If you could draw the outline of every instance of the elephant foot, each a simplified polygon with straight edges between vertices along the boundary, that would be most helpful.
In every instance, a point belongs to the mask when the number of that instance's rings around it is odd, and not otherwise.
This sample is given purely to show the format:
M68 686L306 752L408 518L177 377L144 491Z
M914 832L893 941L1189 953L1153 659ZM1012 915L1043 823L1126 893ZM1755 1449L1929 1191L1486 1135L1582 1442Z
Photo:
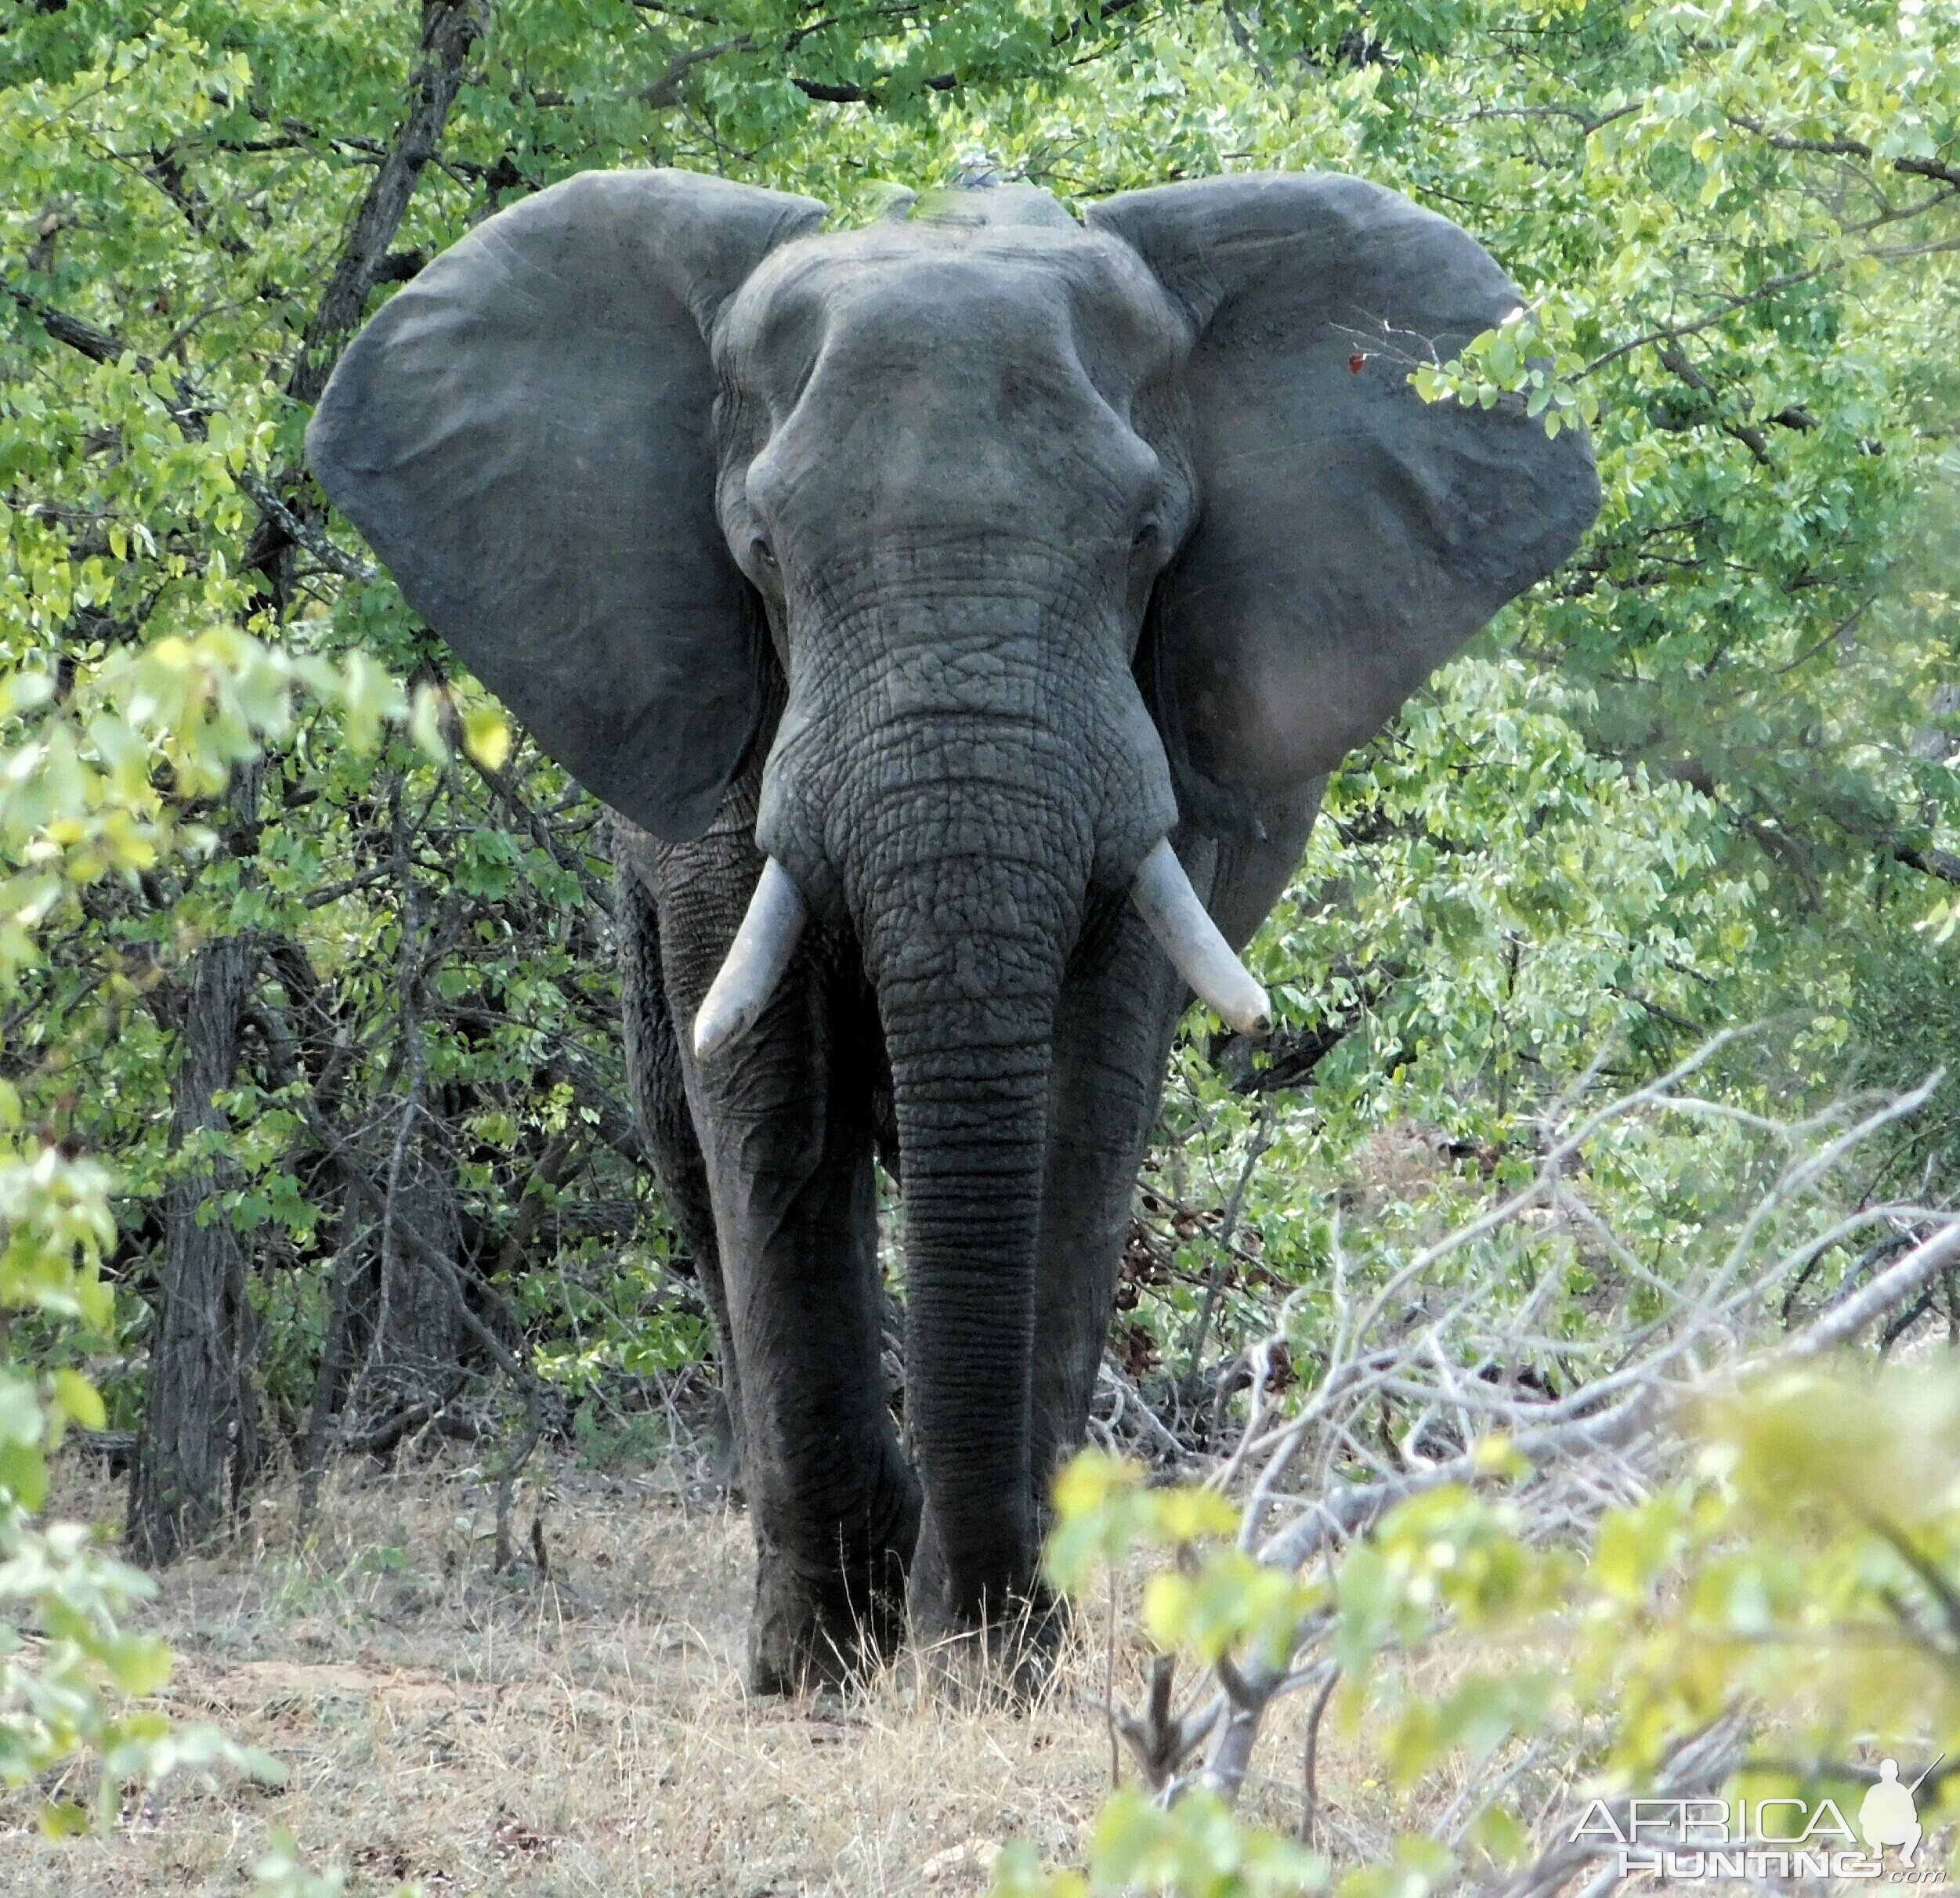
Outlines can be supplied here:
M938 1690L964 1705L1005 1698L1023 1705L1036 1699L1051 1679L1066 1623L1065 1606L1040 1578L1031 1546L1014 1555L1023 1538L1004 1535L996 1552L979 1563L949 1556L940 1538L923 1527L913 1567L909 1602L911 1630L928 1677Z
M885 1549L852 1576L833 1573L816 1582L795 1571L778 1552L765 1549L759 1555L756 1593L749 1635L747 1671L750 1691L758 1695L795 1695L819 1688L861 1685L897 1651L905 1634L905 1559L899 1549Z
M1011 1615L929 1636L916 1635L921 1666L932 1690L953 1705L975 1708L1003 1707L1018 1712L1037 1704L1058 1676L1058 1661L1066 1618L1054 1601L1027 1600Z

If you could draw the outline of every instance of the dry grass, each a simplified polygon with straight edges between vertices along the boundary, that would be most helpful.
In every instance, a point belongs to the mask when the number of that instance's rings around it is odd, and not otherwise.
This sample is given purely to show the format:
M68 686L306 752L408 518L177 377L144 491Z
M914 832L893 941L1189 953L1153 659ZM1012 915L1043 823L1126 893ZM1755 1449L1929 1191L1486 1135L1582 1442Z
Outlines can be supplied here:
M53 1844L38 1838L27 1801L0 1805L0 1893L74 1898L237 1893L273 1828L349 1870L350 1894L390 1893L399 1878L418 1878L432 1898L686 1893L695 1898L787 1898L798 1893L967 1895L982 1889L990 1842L1022 1835L1056 1856L1072 1853L1109 1784L1109 1740L1096 1705L1106 1676L1101 1630L1087 1629L1050 1691L1032 1709L953 1705L918 1685L908 1660L855 1695L793 1703L748 1699L740 1673L751 1570L747 1520L689 1489L678 1466L618 1479L563 1465L550 1470L544 1520L553 1579L489 1575L489 1501L475 1471L452 1465L331 1485L312 1543L297 1546L290 1491L273 1491L230 1549L172 1570L148 1618L175 1647L179 1665L164 1703L176 1718L212 1719L279 1756L290 1772L284 1788L176 1786L126 1814L112 1838ZM120 1515L121 1488L72 1469L56 1513L111 1523ZM1139 1652L1125 1639L1120 1673L1134 1682Z

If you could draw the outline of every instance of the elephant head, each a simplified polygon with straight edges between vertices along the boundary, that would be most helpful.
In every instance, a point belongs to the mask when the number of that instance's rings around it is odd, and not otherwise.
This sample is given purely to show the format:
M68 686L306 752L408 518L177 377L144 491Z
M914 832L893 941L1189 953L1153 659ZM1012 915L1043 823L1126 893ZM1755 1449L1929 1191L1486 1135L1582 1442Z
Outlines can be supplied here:
M1462 230L1389 191L1340 175L1231 176L1119 196L1076 220L1040 191L1004 186L932 196L902 219L826 235L819 204L704 176L660 171L580 175L490 219L401 290L346 352L309 432L312 465L425 616L583 783L643 827L673 841L700 834L758 746L766 746L756 836L769 862L736 945L693 1027L704 1060L753 1018L806 914L854 938L878 999L894 1079L909 1234L909 1412L928 1495L925 1529L973 1607L1028 1571L1028 1336L1055 1000L1085 924L1133 890L1174 961L1205 998L1249 1027L1264 1000L1212 926L1166 841L1181 816L1217 836L1246 830L1261 801L1325 774L1505 603L1571 551L1598 504L1588 446L1511 411L1423 403L1405 374L1499 321L1520 300L1499 266Z

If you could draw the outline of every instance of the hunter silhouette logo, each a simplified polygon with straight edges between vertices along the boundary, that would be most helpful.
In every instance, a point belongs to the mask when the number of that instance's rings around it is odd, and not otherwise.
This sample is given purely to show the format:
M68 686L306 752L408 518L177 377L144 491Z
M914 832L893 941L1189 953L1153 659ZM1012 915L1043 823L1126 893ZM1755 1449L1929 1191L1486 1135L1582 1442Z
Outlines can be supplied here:
M1917 1816L1915 1794L1933 1767L1929 1767L1910 1788L1899 1783L1897 1761L1887 1757L1880 1762L1880 1780L1867 1791L1859 1809L1858 1826L1870 1850L1880 1854L1887 1847L1898 1849L1901 1865L1911 1867L1923 1833Z

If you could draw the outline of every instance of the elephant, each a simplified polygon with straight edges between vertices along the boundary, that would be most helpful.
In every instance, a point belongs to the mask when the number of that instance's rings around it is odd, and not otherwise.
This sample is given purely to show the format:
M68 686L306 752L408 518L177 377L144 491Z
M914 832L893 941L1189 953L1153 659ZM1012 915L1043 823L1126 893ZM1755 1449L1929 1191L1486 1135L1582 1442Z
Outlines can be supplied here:
M1034 185L992 183L924 193L861 227L830 230L820 203L703 174L646 168L578 174L489 217L393 295L345 350L308 427L309 466L427 620L574 778L613 810L628 1065L647 1142L710 1306L758 1555L747 1667L757 1692L834 1681L905 1639L986 1653L1004 1626L1053 1620L1038 1567L1052 1472L1084 1439L1137 1184L1177 1025L1192 994L1248 1035L1267 1025L1267 996L1238 955L1297 869L1327 775L1495 613L1572 551L1600 505L1585 430L1550 434L1521 400L1426 403L1409 375L1502 321L1522 300L1498 264L1458 226L1369 181L1321 172L1227 175L1125 192L1073 211ZM902 1439L881 1377L876 1164L900 1192L906 1295Z

